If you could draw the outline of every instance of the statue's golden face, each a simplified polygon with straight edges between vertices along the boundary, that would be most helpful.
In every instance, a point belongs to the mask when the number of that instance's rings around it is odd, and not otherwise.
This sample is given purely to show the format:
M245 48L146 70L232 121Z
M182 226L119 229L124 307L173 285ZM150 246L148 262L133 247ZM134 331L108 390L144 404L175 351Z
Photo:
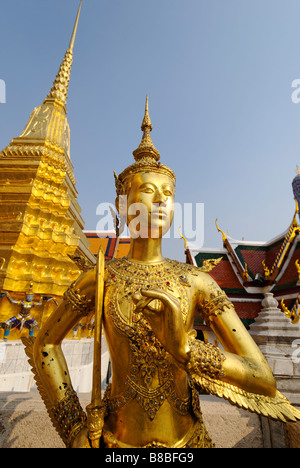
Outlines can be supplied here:
M130 187L127 193L127 221L129 230L132 237L153 238L161 238L167 233L172 223L174 214L174 203L175 189L173 181L166 175L155 172L151 172L145 173L141 172L132 176L130 183Z

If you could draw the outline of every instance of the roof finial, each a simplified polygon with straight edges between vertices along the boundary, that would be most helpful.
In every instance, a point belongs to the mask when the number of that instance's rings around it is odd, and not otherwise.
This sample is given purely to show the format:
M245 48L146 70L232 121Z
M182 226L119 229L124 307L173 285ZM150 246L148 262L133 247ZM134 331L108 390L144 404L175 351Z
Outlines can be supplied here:
M226 235L219 227L217 221L218 223L218 219L216 219L215 222L218 232L220 232L222 235L223 242L225 242L227 239Z
M149 157L154 158L157 162L160 159L160 155L157 149L155 148L151 138L150 133L153 129L151 121L149 114L148 93L146 97L145 112L143 120L141 127L143 134L142 140L139 146L133 153L134 157L136 161Z
M77 31L80 13L82 4L82 0L80 0L80 3L76 19L71 38L70 42L69 47L65 55L57 75L50 92L47 97L45 101L55 101L64 106L66 105L70 78L71 69L73 61L73 50Z

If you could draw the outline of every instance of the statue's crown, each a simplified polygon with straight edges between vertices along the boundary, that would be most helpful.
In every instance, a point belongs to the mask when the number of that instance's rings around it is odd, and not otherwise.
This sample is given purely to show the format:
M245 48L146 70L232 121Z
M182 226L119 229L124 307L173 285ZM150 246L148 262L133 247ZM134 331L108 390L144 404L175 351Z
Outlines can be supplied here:
M149 114L148 99L148 95L147 95L145 108L145 112L141 128L143 132L143 136L139 147L133 151L133 155L136 162L128 167L118 176L114 172L117 195L125 194L126 180L131 176L137 173L144 172L156 172L164 174L171 178L175 184L176 180L174 172L169 168L159 162L160 158L160 154L153 144L150 133L153 129Z

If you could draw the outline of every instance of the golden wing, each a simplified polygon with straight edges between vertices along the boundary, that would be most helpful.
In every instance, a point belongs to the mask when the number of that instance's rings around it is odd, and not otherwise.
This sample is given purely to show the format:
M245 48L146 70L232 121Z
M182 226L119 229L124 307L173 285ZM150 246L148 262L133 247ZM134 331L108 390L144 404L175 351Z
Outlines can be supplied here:
M22 337L21 339L24 345L24 349L26 354L28 358L28 362L31 367L32 372L39 392L44 403L50 418L56 430L60 433L59 428L51 410L53 406L50 401L47 393L44 388L44 387L36 369L36 368L33 356L33 348L35 340L35 337Z
M249 411L283 422L300 420L300 411L293 407L287 398L278 391L276 391L275 397L269 397L264 395L251 393L243 390L233 385L209 377L205 375L200 375L192 374L192 380L196 387L200 387L211 394L227 400L232 404Z
M87 417L85 412L81 408L77 395L75 400L72 394L69 397L62 400L63 404L63 411L61 408L57 411L56 405L53 405L49 398L43 383L38 374L34 360L33 349L35 341L35 337L21 337L22 341L25 347L25 352L28 358L28 361L31 367L38 390L44 403L51 421L57 432L67 447L69 448L72 439L69 439L70 433L68 430L68 423L74 424L74 429L79 430L85 426ZM69 408L74 408L74 405L76 405L77 416L74 417L74 412L72 418L67 417Z

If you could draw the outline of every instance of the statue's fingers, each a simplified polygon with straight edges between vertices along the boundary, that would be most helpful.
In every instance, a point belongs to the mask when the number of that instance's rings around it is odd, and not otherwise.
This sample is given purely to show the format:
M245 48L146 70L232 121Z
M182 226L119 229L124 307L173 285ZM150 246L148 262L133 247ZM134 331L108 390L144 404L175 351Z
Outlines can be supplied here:
M156 299L160 300L165 305L170 307L174 306L174 298L168 292L157 289L141 289L141 294L146 297L151 298L151 300Z
M149 303L154 299L152 298L146 298L148 299L142 298L144 299L139 300L137 304L136 305L136 311L142 310L149 305Z

